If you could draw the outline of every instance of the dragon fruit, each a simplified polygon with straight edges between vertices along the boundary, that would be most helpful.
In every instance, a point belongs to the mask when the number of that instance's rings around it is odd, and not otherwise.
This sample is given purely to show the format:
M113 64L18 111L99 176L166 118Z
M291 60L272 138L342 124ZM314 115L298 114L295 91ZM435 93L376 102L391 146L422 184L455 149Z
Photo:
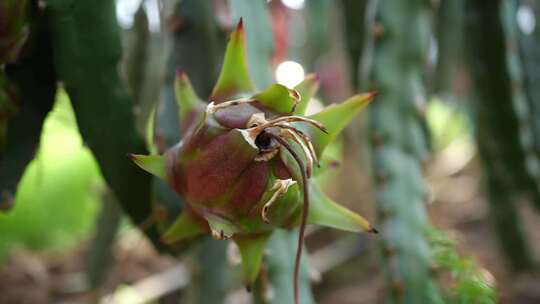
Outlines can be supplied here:
M373 93L357 95L340 104L330 106L316 114L308 116L302 115L318 87L318 77L309 74L303 82L293 89L274 83L262 91L256 93L249 76L246 60L246 44L241 20L229 40L221 73L207 104L196 95L186 74L181 70L177 71L175 87L179 110L183 140L162 155L131 155L133 161L143 169L165 180L186 202L185 209L163 235L163 242L173 243L208 232L216 239L230 239L236 243L241 254L244 283L249 287L258 276L266 243L274 229L300 227L300 233L294 274L295 278L295 301L299 303L298 286L299 261L301 254L305 224L317 224L354 232L377 232L363 217L337 204L323 194L311 178L326 167L323 155L324 149L337 135L374 97Z

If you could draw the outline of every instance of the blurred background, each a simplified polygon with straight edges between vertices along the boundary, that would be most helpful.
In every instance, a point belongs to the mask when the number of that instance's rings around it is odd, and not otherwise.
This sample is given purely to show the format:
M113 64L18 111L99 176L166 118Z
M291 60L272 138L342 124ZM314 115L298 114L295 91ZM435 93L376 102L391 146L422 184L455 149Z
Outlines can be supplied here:
M356 92L377 91L379 96L327 151L334 162L330 171L316 178L333 199L367 216L381 233L377 235L353 234L309 226L306 242L310 260L304 267L303 303L540 303L538 264L540 257L540 88L535 83L540 80L540 2L533 0L435 0L431 1L317 0L1 0L0 13L0 303L292 303L292 270L296 236L282 231L273 236L266 264L270 274L270 287L259 299L242 288L237 255L227 242L202 238L170 249L159 242L159 228L144 224L154 210L166 210L170 215L181 212L183 202L167 186L134 168L125 156L127 152L142 151L161 152L181 140L173 87L175 68L185 69L199 95L207 98L218 75L228 35L242 16L246 30L250 71L259 90L274 81L294 88L307 74L316 73L321 81L313 113L324 105L342 101Z

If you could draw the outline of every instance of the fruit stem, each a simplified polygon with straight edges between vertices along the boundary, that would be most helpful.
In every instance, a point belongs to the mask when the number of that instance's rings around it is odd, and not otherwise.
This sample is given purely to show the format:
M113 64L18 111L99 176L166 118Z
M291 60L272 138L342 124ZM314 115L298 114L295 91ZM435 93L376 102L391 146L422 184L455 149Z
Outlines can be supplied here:
M297 163L300 169L302 177L303 197L304 197L303 204L303 210L300 228L299 229L299 233L298 244L296 254L294 272L294 294L295 304L300 304L299 281L300 265L303 247L305 230L307 222L309 211L309 198L308 177L306 169L304 164L299 156L286 141L279 136L269 132L268 134L270 135L284 147L293 157Z

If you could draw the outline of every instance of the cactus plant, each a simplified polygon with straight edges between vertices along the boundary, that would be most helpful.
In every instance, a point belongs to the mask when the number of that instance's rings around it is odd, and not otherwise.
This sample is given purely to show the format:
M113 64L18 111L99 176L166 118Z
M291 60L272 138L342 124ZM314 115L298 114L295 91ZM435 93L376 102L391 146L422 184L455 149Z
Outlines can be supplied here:
M186 201L185 210L161 238L165 243L174 243L200 234L209 233L216 239L232 239L239 248L242 259L242 272L245 285L250 287L258 276L265 246L274 229L280 227L285 228L300 227L294 275L298 283L299 271L305 225L309 223L318 224L349 231L377 232L364 218L340 206L322 194L310 177L318 172L316 165L327 145L372 98L373 94L356 95L341 104L332 106L316 114L306 117L295 111L296 105L310 101L296 91L275 83L257 93L251 81L246 60L246 47L242 20L232 34L228 44L221 73L210 97L210 103L206 104L196 95L186 74L180 69L177 74L176 89L179 105L179 120L190 123L183 126L184 139L162 155L132 155L133 161L143 169L167 181ZM299 287L295 283L295 302L299 303Z
M4 64L15 61L28 37L29 33L29 26L27 18L27 14L28 10L26 1L9 0L0 3L0 152L5 145L7 128L7 123L8 117L13 115L16 111L16 102L17 96L14 88L5 75Z
M27 15L29 10L26 0L7 0L0 3L0 64L15 61L28 37L30 29L30 27Z
M55 66L73 105L81 135L97 159L104 177L122 207L137 225L142 224L151 212L150 187L151 179L131 164L125 162L125 154L129 151L146 152L144 140L136 131L131 100L119 78L118 68L121 52L119 29L116 18L114 2L106 0L90 1L56 0L47 2L48 19L53 38ZM162 248L156 228L153 226L145 230L158 248Z
M455 80L459 75L463 62L463 20L462 16L464 0L442 0L438 8L436 22L436 33L438 54L436 66L434 70L433 90L436 94L445 96L451 93L460 93L459 91L455 92Z
M503 19L503 1L466 1L466 38L472 79L475 85L474 112L476 123L476 136L485 174L485 181L492 216L501 247L514 269L528 269L534 264L520 224L516 201L525 189L535 186L526 167L525 156L520 139L521 132L519 118L514 108L522 101L514 100L520 97L520 87L516 85L516 74L511 75L509 70L517 68L510 58L517 49L515 43L506 40Z
M522 85L525 94L526 110L524 119L528 119L526 124L531 130L532 140L529 140L529 153L533 154L535 159L540 160L540 90L536 84L540 76L540 31L537 25L530 34L522 29L515 29L515 33L519 52L520 61L519 66L522 73ZM535 20L540 20L540 5L537 1L520 0L516 0L505 5L511 6L506 19L508 22L512 21L514 22L518 20L511 16L516 16L518 7L529 10L535 16ZM538 166L534 167L528 163L529 170L534 173L537 184L540 180L539 174L540 170ZM534 205L540 210L540 197L534 197ZM509 24L515 26L516 28L516 24Z
M364 49L364 58L368 60L372 58L371 73L362 77L369 77L368 84L379 93L378 100L371 108L371 121L372 163L376 189L377 210L382 232L382 247L383 263L387 280L387 303L441 303L441 298L432 278L430 269L432 264L431 252L424 233L425 228L429 226L424 205L426 194L422 173L423 163L427 156L428 150L422 110L425 102L425 94L422 78L425 58L430 38L429 21L429 7L425 1L379 1L376 11L376 21L366 29L373 38L373 53ZM362 65L367 66L371 63L363 61Z
M369 6L367 5L373 2L371 1L342 0L342 11L346 26L345 27L347 46L350 60L351 84L355 87L360 85L360 64L363 52L365 48L366 35L365 30L367 23L366 17L370 16Z
M44 15L37 12L37 8L33 6L31 10L35 14L31 26L31 34L28 39L25 52L17 58L17 60L0 67L0 74L5 72L5 77L1 75L2 81L0 90L4 90L7 85L7 91L0 91L0 132L6 132L0 135L0 141L5 140L7 145L0 147L0 209L12 207L13 199L20 179L27 165L34 157L35 152L39 144L42 125L47 113L51 110L56 92L56 72L53 64L51 40L51 35L46 26L47 21ZM10 1L14 3L22 3L25 1ZM1 17L2 22L9 20ZM10 2L2 2L2 5L11 3ZM8 62L3 60L2 65ZM5 36L0 36L3 41ZM5 105L10 110L6 111ZM10 50L9 54L15 54ZM8 60L14 60L13 56Z
M523 169L517 166L516 174L521 175L519 188L517 188L532 199L536 207L540 208L540 160L534 152L534 121L530 107L530 103L527 102L527 94L524 83L524 64L519 52L517 20L517 3L513 1L506 1L501 4L500 11L500 16L503 28L506 50L505 62L510 84L512 97L511 99L513 111L518 121L519 141L521 144L521 160Z

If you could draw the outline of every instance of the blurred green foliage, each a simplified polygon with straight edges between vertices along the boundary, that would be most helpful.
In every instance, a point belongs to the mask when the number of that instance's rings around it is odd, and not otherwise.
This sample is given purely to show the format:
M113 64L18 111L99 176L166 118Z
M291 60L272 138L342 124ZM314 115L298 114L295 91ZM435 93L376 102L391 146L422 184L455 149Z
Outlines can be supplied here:
M443 232L435 229L429 229L427 232L436 265L438 270L449 272L454 282L447 295L446 304L488 304L497 303L497 296L494 288L482 273L482 269L478 267L473 259L469 257L460 256L455 248L455 242Z
M472 144L472 124L464 108L454 103L445 102L437 98L432 98L427 106L426 118L432 137L433 147L435 151L439 151L453 142L457 140L466 140Z
M100 194L104 186L98 167L88 148L84 147L69 100L64 91L59 91L54 108L45 121L40 148L35 158L28 167L17 190L15 206L9 213L0 213L0 261L5 259L10 249L18 245L33 249L61 249L74 244L79 240L87 236L91 231L98 208L98 202Z

